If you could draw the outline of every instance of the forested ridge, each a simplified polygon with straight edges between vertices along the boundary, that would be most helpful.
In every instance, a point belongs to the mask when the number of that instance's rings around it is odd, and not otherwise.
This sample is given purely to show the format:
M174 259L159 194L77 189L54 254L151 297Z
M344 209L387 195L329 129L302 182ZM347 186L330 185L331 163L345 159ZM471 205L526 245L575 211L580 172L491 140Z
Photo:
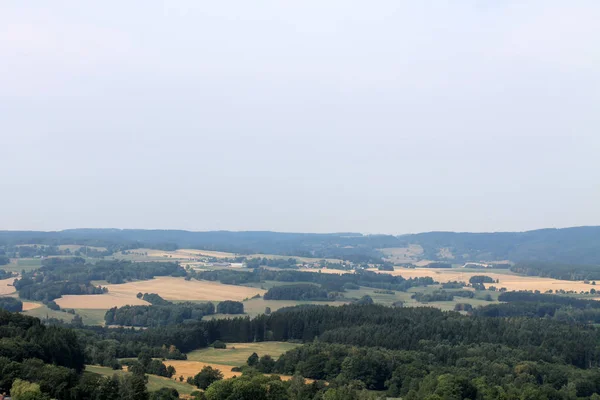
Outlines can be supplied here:
M440 260L439 249L449 249L455 258L451 262L502 260L565 263L584 265L600 265L600 227L591 226L558 229L544 229L522 232L478 233L432 232L397 236L387 235L363 235L359 233L335 233L327 234L260 232L231 232L227 231L197 232L169 230L76 229L53 232L0 231L0 246L12 249L17 245L30 244L50 245L71 244L106 247L111 252L146 247L167 250L187 248L224 251L241 254L277 254L295 257L340 258L359 263L381 260L382 253L378 249L386 248L403 247L413 244L421 246L424 250L423 259Z
M520 262L510 267L510 270L523 275L549 277L554 279L573 280L586 280L590 281L595 280L600 280L600 264L596 265L583 265L566 263L544 262Z

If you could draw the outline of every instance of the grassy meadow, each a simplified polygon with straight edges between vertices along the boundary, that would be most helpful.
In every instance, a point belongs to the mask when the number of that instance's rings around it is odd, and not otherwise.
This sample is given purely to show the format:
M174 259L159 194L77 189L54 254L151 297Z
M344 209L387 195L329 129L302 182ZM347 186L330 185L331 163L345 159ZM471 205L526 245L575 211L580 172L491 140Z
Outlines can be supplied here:
M148 379L147 388L150 392L158 390L163 387L173 388L177 390L180 394L187 395L191 394L194 391L199 389L185 382L181 382L172 378L160 377L155 375L147 374ZM87 372L99 374L105 376L113 376L114 374L121 375L129 374L129 372L122 370L114 370L108 367L105 367L93 365L87 365L86 370Z

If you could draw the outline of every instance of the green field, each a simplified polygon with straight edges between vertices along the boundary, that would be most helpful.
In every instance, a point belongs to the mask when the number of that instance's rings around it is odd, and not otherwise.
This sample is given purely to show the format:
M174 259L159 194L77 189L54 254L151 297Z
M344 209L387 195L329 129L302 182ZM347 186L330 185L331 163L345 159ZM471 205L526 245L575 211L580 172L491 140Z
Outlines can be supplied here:
M163 387L173 388L177 390L180 394L184 394L188 395L198 389L193 386L183 382L176 381L165 377L161 377L154 375L147 375L148 379L147 387L149 391L156 391ZM120 375L129 374L129 372L122 370L114 370L108 367L104 367L92 365L86 365L86 371L106 376L112 376L115 374Z
M104 325L104 318L106 311L105 309L75 309L76 314L81 315L84 325Z
M39 259L31 258L24 258L22 259L18 258L16 259L12 259L10 264L5 265L0 267L2 269L13 272L17 272L19 273L24 270L27 271L38 269L41 265L42 260L38 258Z
M42 304L41 307L22 312L23 314L41 319L50 318L55 318L65 322L69 322L73 319L74 315L63 311L57 311L49 309L48 307ZM87 325L104 325L104 317L106 310L92 309L75 309L76 314L80 315L84 324Z
M36 317L41 319L50 318L55 318L61 320L65 322L69 322L73 319L74 315L65 312L52 310L43 304L42 306L34 309L22 312L24 314L29 316Z
M249 356L255 352L260 356L267 354L276 359L285 352L299 346L299 344L286 342L260 342L258 343L227 343L227 349L222 349L206 348L193 351L187 354L189 361L198 361L206 363L210 363L234 366L240 366L245 364Z

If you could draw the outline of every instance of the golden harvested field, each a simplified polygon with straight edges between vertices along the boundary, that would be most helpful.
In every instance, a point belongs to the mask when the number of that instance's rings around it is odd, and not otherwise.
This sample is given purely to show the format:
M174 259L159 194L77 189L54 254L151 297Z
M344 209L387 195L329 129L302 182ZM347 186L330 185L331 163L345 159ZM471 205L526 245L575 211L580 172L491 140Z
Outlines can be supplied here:
M558 290L562 289L566 291L572 290L577 292L584 291L589 291L593 286L582 281L572 281L560 280L549 278L514 275L495 272L491 270L483 270L475 272L471 271L465 271L459 268L444 269L428 268L397 268L392 272L378 271L382 273L389 273L395 275L400 275L406 278L423 277L431 277L435 280L441 283L451 281L463 281L468 282L471 277L475 275L485 275L500 281L493 285L499 288L505 287L508 291L528 290L538 290L542 292L549 290Z
M139 281L116 285L107 285L109 293L134 296L139 292L146 293L157 293L167 300L211 300L215 301L232 300L236 300L240 301L247 297L251 297L257 294L263 295L266 291L262 289L249 287L223 284L218 282L208 281L201 281L193 279L188 281L180 277L158 277L151 280Z
M135 295L125 295L117 293L111 293L92 295L64 295L60 298L54 301L62 308L100 309L108 309L114 307L121 307L127 305L147 305L151 304L143 300L139 299Z
M207 363L198 361L180 360L168 360L164 362L166 366L171 365L176 368L176 376L184 375L184 378L192 377L198 373L202 368L206 366L210 366L221 371L223 374L224 378L230 378L234 376L240 376L242 372L231 372L232 366L212 363Z
M225 379L234 377L235 376L241 376L242 372L234 372L230 370L234 367L227 365L201 362L199 361L177 360L167 360L163 362L167 366L172 365L176 370L175 376L179 377L182 375L187 379L188 377L192 377L202 370L202 368L206 366L210 366L221 371ZM277 375L284 381L292 379L292 376L286 375ZM308 383L313 383L314 379L304 379Z
M42 304L30 302L23 302L23 311L27 311L32 310L38 308L42 306Z
M16 278L7 278L9 279L0 280L0 295L6 295L11 294L16 292L15 288L12 285L15 279Z
M136 297L137 293L156 293L168 300L189 300L212 301L235 300L241 301L245 298L249 298L257 294L263 295L266 291L258 288L222 284L217 282L192 280L188 281L180 277L157 277L156 279L118 284L106 285L109 291L105 294L95 295L66 295L55 301L62 308L108 309L115 306L120 307L124 305L147 305L148 303Z

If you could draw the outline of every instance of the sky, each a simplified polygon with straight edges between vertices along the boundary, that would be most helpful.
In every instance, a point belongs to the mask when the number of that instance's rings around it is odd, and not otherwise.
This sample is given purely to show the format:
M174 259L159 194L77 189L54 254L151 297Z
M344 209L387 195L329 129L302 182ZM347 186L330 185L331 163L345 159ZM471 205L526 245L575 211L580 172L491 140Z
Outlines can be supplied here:
M98 2L0 0L0 230L55 230L80 227L209 230L263 230L305 232L409 233L436 230L469 231L517 231L548 227L600 225L600 4L597 0L417 1L382 0L373 2L345 0L262 1L106 1Z

